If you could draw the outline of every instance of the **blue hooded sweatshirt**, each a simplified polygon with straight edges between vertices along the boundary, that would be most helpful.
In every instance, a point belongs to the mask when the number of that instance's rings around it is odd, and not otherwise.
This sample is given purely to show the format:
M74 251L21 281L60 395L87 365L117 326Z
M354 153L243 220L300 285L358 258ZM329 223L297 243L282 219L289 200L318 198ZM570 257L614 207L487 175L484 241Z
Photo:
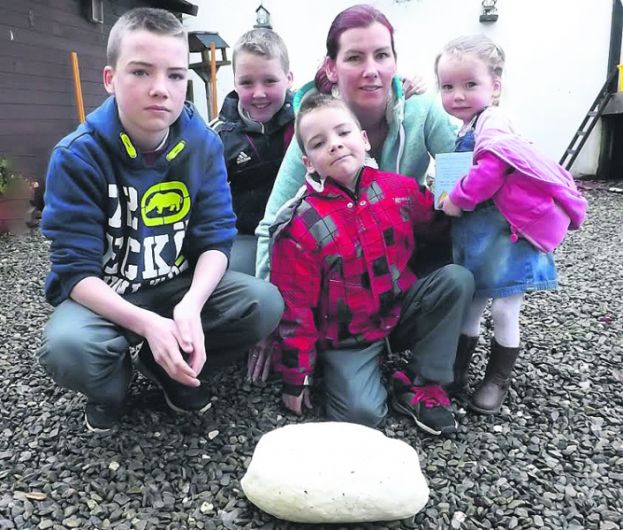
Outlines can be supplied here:
M98 276L119 294L134 292L174 277L195 264L199 256L207 250L218 250L228 256L236 233L235 222L220 139L205 123L191 104L187 103L178 119L171 125L166 143L149 165L125 132L119 118L115 98L111 97L95 110L77 130L60 141L52 153L46 182L45 203L42 219L42 232L50 241L51 270L45 282L46 297L51 304L57 305L68 298L73 287L85 277Z

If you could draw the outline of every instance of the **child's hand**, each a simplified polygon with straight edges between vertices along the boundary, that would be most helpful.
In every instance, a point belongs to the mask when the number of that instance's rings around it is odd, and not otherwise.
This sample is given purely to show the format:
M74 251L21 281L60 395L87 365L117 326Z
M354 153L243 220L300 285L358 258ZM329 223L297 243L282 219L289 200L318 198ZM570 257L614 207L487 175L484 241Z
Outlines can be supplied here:
M197 379L195 370L186 362L180 350L181 339L178 328L174 320L154 314L147 326L147 331L144 336L148 343L154 359L167 373L171 378L185 385L195 387L200 385L200 381Z
M272 362L272 358L277 344L270 335L258 343L250 349L247 364L247 379L254 383L261 381L264 382L268 379Z
M299 396L294 396L284 393L282 395L282 400L286 408L298 415L302 415L303 411L303 406L307 409L311 409L312 405L310 396L309 391L310 393L309 387L305 387Z
M427 174L425 178L425 183L426 187L430 190L433 190L435 178L434 175L430 174Z
M200 373L206 361L205 340L201 318L200 309L182 299L175 307L173 313L173 319L178 329L180 347L187 355L188 363L197 377Z
M444 213L449 216L458 217L462 216L462 209L455 205L452 201L448 195L443 200L441 206Z
M418 95L426 92L428 87L424 78L416 74L413 78L410 79L405 77L401 78L405 99L409 98L413 95Z

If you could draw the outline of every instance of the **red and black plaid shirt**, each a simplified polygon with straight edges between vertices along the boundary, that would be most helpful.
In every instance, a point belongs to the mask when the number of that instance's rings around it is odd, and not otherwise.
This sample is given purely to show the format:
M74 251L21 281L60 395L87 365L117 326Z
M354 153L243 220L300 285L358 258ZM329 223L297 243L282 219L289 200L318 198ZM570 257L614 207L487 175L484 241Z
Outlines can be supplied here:
M323 191L317 191L309 184L291 219L276 229L271 257L271 280L279 289L285 302L285 311L278 329L282 352L280 369L285 385L301 386L306 376L313 374L317 350L359 347L384 338L393 330L399 319L403 296L416 280L413 259L415 248L415 234L428 232L434 216L432 195L411 178L364 167L359 177L356 196L330 179L326 179Z

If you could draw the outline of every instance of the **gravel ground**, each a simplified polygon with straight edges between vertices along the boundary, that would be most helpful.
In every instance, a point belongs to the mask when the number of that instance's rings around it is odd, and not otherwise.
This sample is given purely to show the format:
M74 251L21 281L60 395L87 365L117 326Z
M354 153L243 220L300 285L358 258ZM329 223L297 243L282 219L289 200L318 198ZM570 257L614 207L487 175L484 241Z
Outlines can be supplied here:
M314 526L287 524L260 512L246 500L238 484L261 434L297 419L279 407L279 388L272 383L256 388L243 381L241 364L213 377L213 408L202 416L180 416L168 411L155 387L138 376L132 384L127 413L118 430L104 437L87 433L83 423L84 398L56 387L43 373L36 360L41 329L50 311L42 296L42 284L47 268L47 245L37 232L29 235L0 237L0 459L0 529L114 528L119 529L180 528L310 528ZM561 290L529 296L522 317L524 348L507 403L500 415L491 418L466 413L460 406L460 432L451 439L439 439L418 433L407 420L392 414L385 428L387 435L405 440L418 450L432 493L426 508L412 520L364 525L346 525L341 528L586 529L611 530L623 527L622 347L623 325L623 195L610 192L595 182L587 192L590 203L589 218L582 231L572 234L557 254ZM481 338L473 376L482 370L487 337Z

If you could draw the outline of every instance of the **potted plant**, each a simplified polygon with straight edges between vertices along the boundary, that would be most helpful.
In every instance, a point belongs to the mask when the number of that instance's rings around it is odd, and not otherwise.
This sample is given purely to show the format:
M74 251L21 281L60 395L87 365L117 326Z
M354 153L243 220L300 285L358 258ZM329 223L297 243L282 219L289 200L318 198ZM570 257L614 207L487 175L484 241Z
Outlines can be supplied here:
M8 160L0 158L0 233L12 232L22 230L30 216L31 202L33 194L33 186L31 182L22 176L11 171Z

